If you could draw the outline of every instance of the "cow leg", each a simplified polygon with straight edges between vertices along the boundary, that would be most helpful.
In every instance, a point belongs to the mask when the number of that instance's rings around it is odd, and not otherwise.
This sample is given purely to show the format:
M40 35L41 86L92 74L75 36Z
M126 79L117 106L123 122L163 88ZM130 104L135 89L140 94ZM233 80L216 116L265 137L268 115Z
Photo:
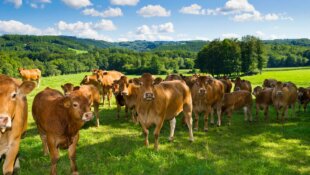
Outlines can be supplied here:
M119 103L117 102L116 101L117 107L117 117L115 118L119 119L120 117L120 113L119 115L121 108L121 107ZM108 100L110 103L109 97Z
M5 175L9 175L13 174L14 166L15 161L19 150L20 141L20 137L15 140L17 141L14 141L10 144L9 149L6 154L6 156L5 160L3 164L3 174Z
M292 117L295 118L296 117L295 104L294 102L292 105Z
M218 118L217 125L220 126L221 126L221 111L222 113L221 109L222 105L221 107L222 104L221 103L217 105L217 114Z
M279 121L279 110L277 106L275 106L276 114L276 120Z
M72 144L70 145L68 149L68 153L70 161L70 164L72 175L78 175L78 173L76 161L76 149L77 143L79 139L79 134L75 135L77 136L74 136Z
M282 123L284 123L284 121L286 117L284 117L288 115L288 105L284 106L286 107L283 107L282 111L281 116Z
M192 143L194 140L193 134L192 123L192 112L188 111L190 112L182 112L184 113L184 117L189 130L189 139Z
M37 88L39 88L40 84L40 78L39 78L36 80L37 84Z
M306 101L303 106L304 110L304 112L306 112L307 106L309 102L310 101Z
M96 117L96 127L99 127L99 102L97 103L98 102L94 102L94 110Z
M170 121L170 132L169 141L173 141L174 137L175 128L176 124L176 118L175 117L171 120Z
M247 111L247 107L243 107L244 113L244 121L247 122L248 120L248 114L247 116L248 112Z
M50 151L51 165L50 175L56 175L57 173L57 163L59 159L59 152L56 146L55 140L47 136L47 141L48 147Z
M104 108L105 102L104 104L105 100L105 97L106 93L104 91L102 95L103 103L102 102Z
M250 116L250 122L254 121L253 120L252 116L252 112L251 105L246 107L248 115Z
M258 104L256 104L256 120L259 121L259 111L260 109ZM265 108L264 107L264 109L265 109Z
M211 111L211 120L210 122L213 126L214 124L214 110L216 109L212 108Z
M231 124L232 112L232 111L233 110L229 109L227 111L228 122L228 126L232 125Z
M156 124L156 127L154 131L154 136L155 140L154 144L154 148L157 152L159 145L159 137L160 131L162 127L164 122L163 119L165 117L161 117L163 118Z
M149 146L148 136L149 134L149 130L148 129L143 122L140 122L140 123L142 127L145 138L145 143L144 141L145 145L145 146Z
M49 152L47 143L47 139L46 135L40 133L40 135L42 142L44 156L47 156Z
M268 110L269 112L269 107L267 106L264 107L264 111L265 121L266 121L269 119L268 112L269 114Z
M205 113L204 114L204 131L207 132L208 130L208 119L209 113L212 111L210 110L214 110L210 107L212 106L208 106Z
M128 108L126 104L125 106L125 114L127 121L129 117L128 112Z
M199 113L196 111L194 111L194 117L195 115L194 122L194 130L197 131L198 131L199 126L198 125L199 117Z
M112 90L110 89L107 95L108 102L109 106L110 109L111 107L111 101L110 101L112 97Z

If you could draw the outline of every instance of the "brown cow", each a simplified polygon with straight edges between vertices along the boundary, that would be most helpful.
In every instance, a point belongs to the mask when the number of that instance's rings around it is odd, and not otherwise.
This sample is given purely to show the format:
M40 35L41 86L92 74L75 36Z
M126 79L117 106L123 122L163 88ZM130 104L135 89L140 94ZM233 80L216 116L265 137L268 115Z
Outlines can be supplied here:
M250 82L246 80L241 80L240 77L237 77L235 81L234 80L235 85L234 87L234 91L242 90L246 90L250 92L251 94L252 90L252 87Z
M100 98L100 94L99 90L95 86L90 84L91 85L87 85L75 86L74 88L74 85L70 83L65 83L67 84L61 85L61 86L63 90L65 95L69 95L72 91L81 91L84 96L88 98L89 96L90 98L91 104L92 104L94 108L94 112L96 117L96 127L98 127L100 122L99 121L99 110Z
M97 74L97 80L100 84L102 86L103 96L103 105L105 100L105 95L107 95L108 103L109 103L109 107L111 107L111 103L110 100L112 96L112 85L114 81L114 80L118 80L124 75L120 72L114 70L110 71L99 71Z
M41 75L41 71L38 69L29 69L19 68L18 70L23 81L36 81L37 83L38 88L40 84Z
M304 109L304 112L306 112L306 110L307 106L310 101L310 87L306 88L300 87L298 89L298 96L299 108L299 112L302 105Z
M263 83L263 87L266 88L274 88L276 86L277 80L273 79L265 79Z
M119 82L121 81L119 80L114 80L114 83L112 85L112 91L115 97L117 106L117 119L121 118L120 117L120 113L119 115L122 106L126 106L125 107L126 118L128 118L128 108L125 102L125 100L122 94L121 94Z
M0 130L1 128L0 137L0 157L4 157L2 156L5 155L5 160L3 164L3 174L8 175L14 174L13 173L14 168L19 168L19 160L17 156L18 154L20 142L22 134L26 131L27 125L27 117L28 113L27 110L28 108L26 96L28 94L36 87L36 83L28 81L25 81L21 84L17 84L15 80L10 77L4 75L0 75Z
M282 107L282 111L281 116L282 122L284 122L284 115L285 115L287 119L288 116L288 109L291 105L292 109L292 115L294 118L295 114L295 103L297 100L298 95L297 93L297 89L296 85L290 82L286 83L282 83L281 81L278 81L272 93L272 99L274 106L276 110L277 118L278 121L279 119L279 113Z
M228 123L230 126L231 122L231 118L233 111L238 109L243 108L244 110L244 120L247 121L248 121L248 114L250 117L249 121L251 122L252 120L252 114L251 110L252 106L252 97L250 92L245 90L238 90L240 91L235 91L231 93L225 93L223 102L222 111L227 114L229 122Z
M191 89L194 84L195 84L196 80L199 76L200 75L195 74L191 76L183 76L182 74L180 75L185 82L186 82L187 86Z
M182 77L180 75L174 74L169 74L171 75L167 75L165 79L165 81L179 80L182 80Z
M227 77L225 76L219 79L223 84L224 85L225 93L230 93L232 88L232 81Z
M221 110L222 102L224 94L224 85L220 81L208 76L199 76L196 81L191 90L191 92L193 100L193 111L195 115L194 128L196 130L198 130L198 127L199 113L204 113L204 130L208 132L208 117L211 111L212 113L213 108L216 109L218 117L218 126L222 125L221 124ZM211 123L214 123L214 119L212 114Z
M165 120L170 120L170 135L169 140L173 140L176 121L175 117L181 112L183 111L184 115L186 118L186 122L189 129L190 141L193 141L192 124L192 100L189 87L183 82L178 80L172 81L165 81L157 85L154 85L154 80L151 74L144 73L141 78L141 84L138 95L137 99L136 108L138 115L138 119L143 129L145 137L145 145L149 145L148 138L149 131L148 129L152 124L156 125L154 133L155 139L154 148L158 151L158 142L159 134Z
M51 169L50 174L55 175L57 174L56 166L59 159L59 152L58 148L68 149L72 175L73 174L78 174L76 162L76 148L79 138L79 129L83 126L85 122L89 121L93 118L93 114L90 110L90 100L83 95L80 91L73 91L67 96L62 95L62 93L54 89L46 88L46 89L37 94L34 99L32 109L33 117L35 121L42 141L44 154L50 153L51 163Z
M269 106L273 104L272 101L272 94L273 88L263 88L259 86L258 86L254 88L253 94L256 98L256 119L259 120L259 118L258 114L260 109L263 109L264 111L264 115L266 121L269 117L268 114Z

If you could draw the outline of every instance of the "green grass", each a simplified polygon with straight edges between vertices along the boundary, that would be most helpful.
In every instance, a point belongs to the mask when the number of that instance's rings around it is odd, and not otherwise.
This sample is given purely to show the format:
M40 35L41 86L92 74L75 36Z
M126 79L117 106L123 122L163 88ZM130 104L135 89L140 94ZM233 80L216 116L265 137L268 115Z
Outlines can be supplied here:
M203 125L202 116L200 120L200 130L194 133L195 140L192 144L188 140L188 129L182 124L178 116L174 143L168 142L169 130L169 122L165 123L160 135L160 145L158 153L153 150L154 136L150 134L150 147L146 148L143 144L143 137L141 127L129 122L122 117L119 121L115 117L116 113L114 97L112 109L107 108L101 109L100 116L101 125L98 129L94 127L94 121L86 124L80 132L80 139L77 150L77 164L81 175L110 174L134 174L202 174L254 174L270 175L285 174L310 174L310 113L299 112L296 118L291 118L283 126L275 121L275 114L273 108L270 113L271 121L266 123L261 121L250 124L243 121L243 114L240 110L234 113L231 126L227 126L226 117L224 117L222 127L210 127L208 134L202 131ZM41 141L29 111L28 130L26 137L22 140L20 149L21 165L20 175L40 175L49 174L50 164L50 158L43 156ZM265 72L261 75L244 77L259 86L265 78L276 78L284 81L289 80L303 86L309 86L310 70L296 70L290 71ZM28 97L30 111L33 97L41 90L48 86L60 90L60 85L70 81L77 85L86 73L43 78L40 88L31 93ZM66 151L62 150L57 170L60 175L70 174L70 166ZM254 107L252 113L254 114Z
M87 53L89 52L84 50L80 50L69 48L68 49L68 50L73 51L77 52L75 53L78 54L82 54Z

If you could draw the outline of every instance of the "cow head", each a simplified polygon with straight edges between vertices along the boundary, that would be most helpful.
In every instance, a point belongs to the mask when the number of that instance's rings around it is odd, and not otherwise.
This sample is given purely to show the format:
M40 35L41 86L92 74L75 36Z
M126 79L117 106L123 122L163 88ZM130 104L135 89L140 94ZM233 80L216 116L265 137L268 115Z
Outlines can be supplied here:
M116 96L120 93L119 82L121 80L114 80L112 86L112 91L115 96Z
M202 95L204 95L208 93L209 90L210 92L210 84L211 86L214 82L214 81L211 77L205 76L200 76L196 79L195 84L198 88L198 93Z
M70 116L74 118L71 118L76 121L82 120L84 122L91 121L89 120L93 119L93 114L91 111L91 97L86 97L82 92L78 91L72 91L69 95L64 98L63 103L64 107L69 109Z
M88 84L90 81L90 79L88 75L85 75L83 79L80 84L80 85L84 84Z
M154 78L151 74L147 73L145 73L141 76L140 81L141 81L140 84L140 90L142 94L143 92L143 99L148 100L146 101L151 101L155 99L154 89L155 81L154 83Z
M67 84L61 85L61 87L63 90L65 95L69 95L74 89L74 85L70 83L65 83Z
M0 79L0 127L2 132L5 132L6 129L12 127L12 121L13 121L16 114L16 112L21 112L17 110L17 106L20 101L22 101L24 97L28 94L36 87L36 83L28 81L24 81L21 85L18 86L10 77L5 76L1 76Z
M257 97L263 90L264 89L260 86L256 86L253 91L253 95Z
M238 91L241 90L242 79L241 81L240 77L237 77L234 82L235 83L234 90L234 91Z
M125 76L121 76L121 77L117 82L119 87L119 91L121 94L121 95L125 96L129 95L129 91L128 86L129 88L129 83L127 77Z
M282 97L284 93L283 92L283 88L287 85L284 84L280 81L278 81L275 86L274 89L276 96L281 97Z

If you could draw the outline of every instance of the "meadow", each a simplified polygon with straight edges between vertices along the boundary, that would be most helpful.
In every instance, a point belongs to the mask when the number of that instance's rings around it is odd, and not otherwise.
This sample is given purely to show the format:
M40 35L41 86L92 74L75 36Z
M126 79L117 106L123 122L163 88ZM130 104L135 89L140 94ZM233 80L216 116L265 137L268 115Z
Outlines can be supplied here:
M77 162L80 175L90 175L113 174L121 175L134 174L199 174L203 175L208 174L269 174L273 175L282 174L310 174L310 106L306 113L298 112L296 118L291 118L283 125L276 122L274 108L270 109L270 121L264 122L261 112L259 122L244 123L242 111L236 111L233 116L231 126L227 126L227 118L223 116L223 123L221 127L212 126L207 133L203 131L203 120L200 116L199 131L194 132L195 141L191 144L188 140L188 128L180 122L181 117L177 117L177 123L174 142L168 142L169 130L169 122L165 123L160 135L160 144L158 153L153 150L154 136L150 135L150 146L145 148L141 127L130 122L124 118L124 112L121 113L121 119L116 119L116 104L113 96L112 107L100 107L100 128L94 127L94 121L87 123L80 132L80 139L77 150ZM29 107L28 130L26 136L21 142L20 151L21 168L19 175L40 175L49 174L50 166L50 158L43 155L41 141L32 117L31 110L32 102L35 95L46 87L54 88L61 90L60 85L69 82L78 85L86 73L57 76L43 78L40 87L36 89L28 96ZM310 68L295 70L266 70L260 75L243 77L252 82L252 86L261 85L265 78L275 78L279 80L295 82L299 86L310 86ZM70 166L67 151L61 151L61 157L58 163L58 175L70 174ZM255 117L254 105L252 112Z

